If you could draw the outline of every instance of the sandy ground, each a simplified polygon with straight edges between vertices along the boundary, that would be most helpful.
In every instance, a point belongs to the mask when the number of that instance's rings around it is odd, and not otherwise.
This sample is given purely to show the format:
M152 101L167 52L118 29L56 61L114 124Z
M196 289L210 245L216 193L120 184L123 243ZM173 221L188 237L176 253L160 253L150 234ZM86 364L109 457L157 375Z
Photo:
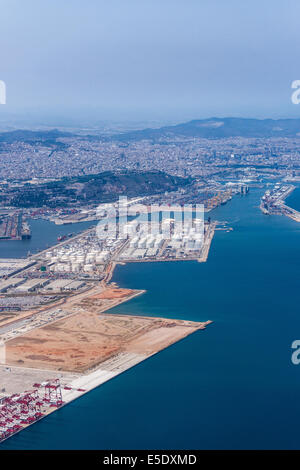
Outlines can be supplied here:
M101 313L108 310L113 307L138 295L142 294L145 291L129 289L124 289L113 287L108 287L110 288L100 290L96 290L90 291L90 295L86 295L80 298L75 298L68 300L62 308L64 310L70 311L70 309L76 311L82 311L94 313Z
M27 325L25 329L29 330L40 327L55 320L54 316L70 316L80 312L84 312L101 313L138 295L140 295L145 291L130 289L120 289L113 285L106 287L98 284L91 288L77 294L66 297L59 301L34 311L30 310L23 312L19 312L1 319L0 314L0 340L6 341L17 335L25 333L20 329L23 322L27 320Z
M185 326L181 324L171 324L171 326L161 326L145 333L126 346L125 350L130 352L149 355L167 347L171 344L178 341L184 337L190 334L195 330L195 326L191 325L189 326Z
M13 324L21 320L33 317L38 314L44 312L51 310L54 308L61 306L64 302L66 300L62 299L60 300L52 303L48 305L42 307L19 312L7 313L1 313L0 316L0 326L6 326L10 324L14 325Z
M105 290L99 294L96 294L90 297L93 299L122 299L132 295L134 292L134 290L114 287L110 287Z
M97 366L107 359L125 351L129 353L145 354L149 355L162 349L197 330L205 327L207 323L200 323L177 320L171 320L159 318L104 314L100 315L89 312L84 312L57 321L43 327L35 329L13 339L6 343L6 364L27 367L54 369L60 371L86 372Z

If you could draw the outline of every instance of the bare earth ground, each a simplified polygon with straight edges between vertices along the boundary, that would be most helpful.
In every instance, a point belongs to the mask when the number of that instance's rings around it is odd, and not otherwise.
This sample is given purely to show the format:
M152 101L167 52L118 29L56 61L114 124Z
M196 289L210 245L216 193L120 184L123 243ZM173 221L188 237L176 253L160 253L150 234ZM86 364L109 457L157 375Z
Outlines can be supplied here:
M110 287L105 290L99 294L96 294L90 297L93 299L122 299L127 297L133 294L134 291L130 289L119 288L115 287Z
M97 314L90 312L84 312L57 321L43 327L33 330L6 343L6 364L27 367L42 368L81 373L89 370L105 360L122 352L127 352L149 354L155 353L164 348L199 329L204 329L207 323L195 322L157 318L122 315Z
M1 327L5 327L8 325L12 325L18 321L35 317L41 314L47 316L47 313L58 307L69 313L75 313L84 309L92 308L99 313L109 309L135 296L143 293L145 291L130 289L122 289L115 287L109 287L107 288L99 284L86 291L67 296L57 301L43 307L19 312L0 312L0 336L1 334ZM0 298L0 307L1 305L1 296Z
M77 296L69 299L62 308L64 310L70 311L70 308L75 311L84 311L94 313L100 313L105 311L121 303L130 299L135 296L143 293L145 291L138 290L117 288L115 287L110 287L103 290L97 291L93 289L89 293L89 295L85 294L85 296L81 297Z

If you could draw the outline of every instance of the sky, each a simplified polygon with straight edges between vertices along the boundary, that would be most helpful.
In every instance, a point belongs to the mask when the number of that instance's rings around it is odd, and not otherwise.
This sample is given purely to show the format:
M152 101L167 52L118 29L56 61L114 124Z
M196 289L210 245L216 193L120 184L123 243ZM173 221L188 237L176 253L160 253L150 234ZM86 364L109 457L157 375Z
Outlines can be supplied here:
M300 31L299 24L300 0L63 0L0 0L0 42L1 46L0 79L5 81L7 89L7 105L0 105L0 119L11 113L21 113L57 116L108 119L184 120L217 116L274 117L300 117L300 107L291 103L291 82L300 78Z

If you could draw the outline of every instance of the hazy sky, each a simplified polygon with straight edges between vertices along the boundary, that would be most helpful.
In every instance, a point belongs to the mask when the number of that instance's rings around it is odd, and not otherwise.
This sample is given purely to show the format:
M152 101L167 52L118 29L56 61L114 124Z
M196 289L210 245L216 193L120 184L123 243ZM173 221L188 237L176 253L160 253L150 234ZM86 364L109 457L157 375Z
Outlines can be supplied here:
M0 80L5 80L7 87L7 106L0 105L0 115L11 110L27 108L40 109L50 108L53 112L84 109L101 117L129 115L138 118L199 118L217 115L264 116L300 116L300 106L291 105L291 82L300 78L300 29L299 24L300 0L25 0L0 0L0 41L1 47Z

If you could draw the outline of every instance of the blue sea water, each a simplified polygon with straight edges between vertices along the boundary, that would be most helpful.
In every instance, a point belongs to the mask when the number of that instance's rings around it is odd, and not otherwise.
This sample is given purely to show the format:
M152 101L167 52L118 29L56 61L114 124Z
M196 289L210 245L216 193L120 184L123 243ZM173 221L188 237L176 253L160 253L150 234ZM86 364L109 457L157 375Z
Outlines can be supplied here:
M296 187L296 188L290 195L286 200L287 205L288 205L298 211L300 211L300 187Z
M55 223L42 219L30 219L28 220L32 233L32 237L27 240L16 241L12 240L0 240L0 258L25 258L29 252L33 254L57 243L57 237L71 233L76 234L91 227L96 222L82 222L73 224L59 225L55 225Z
M158 316L196 320L213 320L206 330L197 332L110 381L0 445L1 449L114 449L161 448L204 449L300 449L300 367L291 363L291 343L300 337L299 293L300 265L300 224L284 217L263 215L258 208L260 195L265 191L256 189L245 197L235 196L231 202L213 211L211 215L215 220L227 220L233 228L232 232L216 231L207 263L187 262L130 264L117 267L113 278L120 286L147 289L145 294L115 308L111 312Z

